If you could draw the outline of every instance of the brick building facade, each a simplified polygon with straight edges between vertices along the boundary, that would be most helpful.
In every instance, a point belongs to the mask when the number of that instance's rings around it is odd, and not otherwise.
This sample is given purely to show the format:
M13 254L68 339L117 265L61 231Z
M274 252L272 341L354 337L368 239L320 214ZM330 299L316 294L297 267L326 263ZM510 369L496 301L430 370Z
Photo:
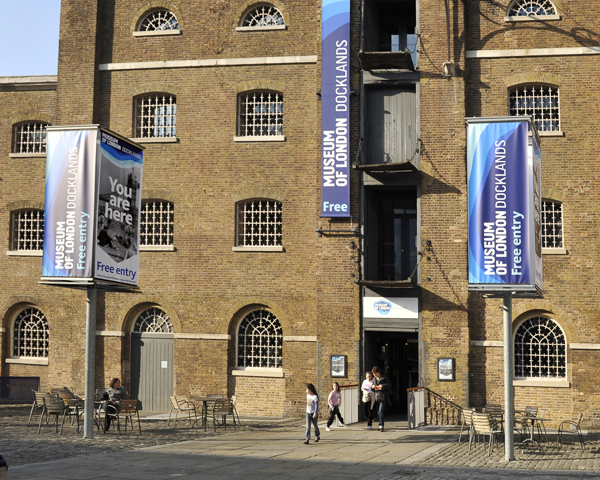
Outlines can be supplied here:
M174 394L236 393L240 414L295 415L303 411L305 382L314 382L322 394L330 387L330 355L348 356L348 383L359 383L365 370L379 363L394 385L394 410L406 412L406 388L423 385L463 406L503 402L502 300L487 299L468 291L466 141L465 118L533 114L541 135L544 218L544 298L513 300L513 325L520 347L532 352L520 357L515 378L515 407L537 404L555 421L581 411L590 415L600 403L594 390L600 341L594 301L597 223L592 205L596 170L589 159L599 139L589 123L597 104L592 86L600 42L594 28L598 12L585 2L500 0L496 2L411 0L351 0L351 159L351 219L320 218L320 125L321 7L320 0L176 2L63 0L58 78L4 78L0 84L0 103L8 113L0 121L0 153L4 164L0 194L0 230L6 243L0 268L8 282L0 294L2 376L40 376L42 390L58 384L83 388L85 292L38 285L41 264L37 248L14 239L20 213L44 208L45 154L18 150L17 132L22 125L72 125L97 123L145 145L143 202L173 216L171 238L150 237L140 245L140 283L138 293L100 293L96 337L96 385L119 375L130 390L145 377L140 340L171 342L173 359L167 362ZM48 350L42 355L19 354L15 322L40 323L39 312L47 320ZM275 217L274 238L262 237L255 243L244 234L244 212L265 208ZM176 124L160 124L168 133L145 130L141 102L154 102L154 118L176 103ZM261 324L269 331L264 353L240 353L239 345L262 335L246 327ZM251 131L248 104L259 105L273 123L266 131ZM455 358L455 382L438 382L438 358ZM348 232L317 235L317 227Z

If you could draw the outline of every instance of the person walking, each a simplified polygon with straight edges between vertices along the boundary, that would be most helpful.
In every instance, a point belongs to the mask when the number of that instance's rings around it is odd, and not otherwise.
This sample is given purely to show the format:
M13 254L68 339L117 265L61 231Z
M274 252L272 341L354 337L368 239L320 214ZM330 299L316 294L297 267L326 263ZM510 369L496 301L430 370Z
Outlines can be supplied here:
M333 389L330 393L328 399L328 406L330 415L326 426L326 431L330 431L331 424L332 424L336 415L341 423L343 427L347 427L340 413L339 409L341 405L341 393L339 385L337 382L334 382L332 387Z
M306 386L307 403L306 412L306 437L304 444L308 445L311 437L311 423L314 427L315 437L315 443L320 441L320 431L318 425L318 418L319 398L315 387L312 383L308 383Z
M363 393L362 399L363 403L363 412L367 420L367 431L372 429L373 412L373 408L375 401L373 391L372 389L373 385L373 375L371 371L367 371L365 375L365 379L362 384L361 389Z
M373 389L375 392L375 404L373 408L373 411L378 413L379 421L379 431L384 432L384 426L385 406L391 404L390 394L391 386L387 380L382 374L378 366L373 366L372 372L375 378L374 379Z

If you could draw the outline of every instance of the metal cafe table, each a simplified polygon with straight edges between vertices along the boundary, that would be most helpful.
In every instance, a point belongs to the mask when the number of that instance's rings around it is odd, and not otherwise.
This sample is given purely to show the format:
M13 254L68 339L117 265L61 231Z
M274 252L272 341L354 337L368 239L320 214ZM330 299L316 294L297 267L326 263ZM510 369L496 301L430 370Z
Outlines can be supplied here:
M215 403L218 400L225 398L223 395L210 395L203 397L190 397L189 400L195 404L199 404L202 403L202 407L201 418L196 420L192 425L192 429L200 420L206 432L207 429L208 413L209 407Z
M551 419L528 415L519 417L519 421L525 428L527 423L529 423L530 432L530 436L524 440L521 444L522 453L528 444L537 444L543 452L543 448L542 444L538 441L534 439L534 431L537 425L538 431L538 436L542 441L542 429L545 436L545 428L544 421L550 421ZM517 418L515 418L515 425L517 422ZM546 440L547 443L547 437Z

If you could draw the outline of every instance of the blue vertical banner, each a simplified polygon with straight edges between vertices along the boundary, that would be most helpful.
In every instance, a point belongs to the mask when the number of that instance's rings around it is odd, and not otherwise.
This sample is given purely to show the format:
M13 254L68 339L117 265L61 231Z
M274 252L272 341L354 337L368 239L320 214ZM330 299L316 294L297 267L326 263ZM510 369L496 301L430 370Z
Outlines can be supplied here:
M529 118L492 121L488 119L467 119L468 229L469 251L469 286L489 291L504 291L508 290L531 291L542 291L541 228L541 155L538 138Z
M86 129L73 129L57 127L49 127L47 133L46 178L44 236L42 270L42 277L55 277L79 279L93 277L93 257L95 213L96 151L97 127Z
M42 270L42 283L90 285L98 280L108 282L137 286L139 275L139 246L143 152L142 147L98 125L62 126L47 127L47 146L44 239Z
M322 0L322 70L321 103L322 170L321 191L321 217L350 217L350 182L349 133L350 65L349 61L350 29L350 0Z

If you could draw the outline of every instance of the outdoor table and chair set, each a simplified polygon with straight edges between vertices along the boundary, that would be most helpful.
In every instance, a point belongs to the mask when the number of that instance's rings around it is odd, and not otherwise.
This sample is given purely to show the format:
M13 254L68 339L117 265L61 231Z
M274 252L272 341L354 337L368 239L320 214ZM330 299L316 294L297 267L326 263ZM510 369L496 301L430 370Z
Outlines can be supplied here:
M462 409L462 423L458 441L460 444L464 431L469 437L469 455L472 445L477 443L480 436L488 436L487 454L490 455L499 437L504 435L505 421L504 412L500 404L488 404L479 412L474 409ZM523 410L516 410L514 418L514 432L518 433L521 439L520 446L522 453L528 446L535 446L544 452L543 444L549 445L548 437L545 423L552 420L545 417L545 411L533 406L528 406ZM586 449L581 428L581 421L584 414L579 414L577 420L565 420L560 422L557 433L557 448L560 449L564 439L565 434L576 434L582 450ZM533 436L537 432L537 440Z
M85 395L72 393L68 388L54 388L49 392L34 391L34 400L30 413L28 423L30 423L35 410L42 410L38 428L39 435L45 417L47 425L50 417L54 417L55 430L58 434L60 420L60 434L62 434L66 416L70 418L70 424L77 424L77 430L79 434L85 409ZM107 416L116 421L117 430L121 435L121 419L125 421L125 432L126 434L128 422L133 430L133 418L136 417L140 435L141 431L137 399L127 400L122 400L118 409L107 409L105 395L106 389L96 389L94 397L94 424L105 433L106 418Z
M216 431L217 426L223 426L226 430L227 426L227 416L231 416L233 425L235 431L240 422L236 407L236 396L228 397L218 394L209 394L202 397L194 397L170 396L172 405L167 424L168 426L174 411L175 411L173 428L175 427L179 411L183 414L187 413L190 424L192 428L199 425L206 431L209 420L212 416L213 429Z

